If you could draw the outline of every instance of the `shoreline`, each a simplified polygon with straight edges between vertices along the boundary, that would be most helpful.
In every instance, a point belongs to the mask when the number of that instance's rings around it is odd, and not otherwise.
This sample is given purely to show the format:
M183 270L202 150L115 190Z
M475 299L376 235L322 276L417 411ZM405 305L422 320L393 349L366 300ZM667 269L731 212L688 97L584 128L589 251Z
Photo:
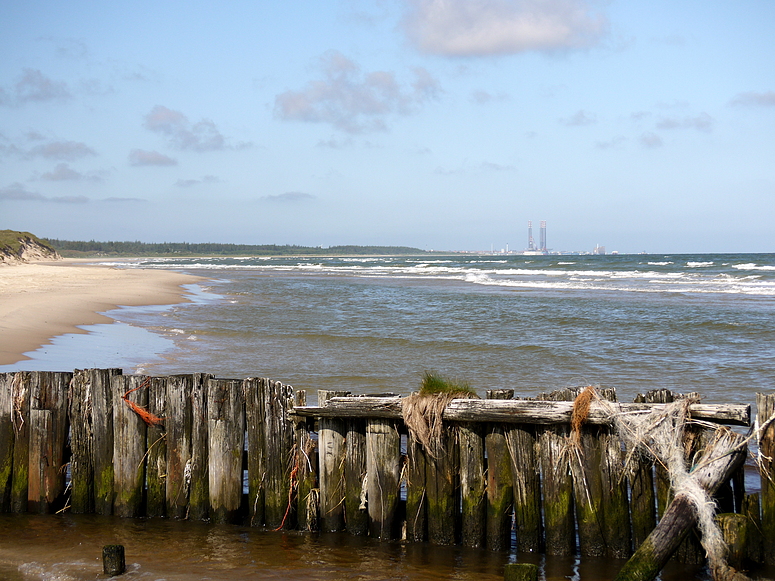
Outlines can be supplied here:
M70 333L89 333L79 327L100 323L113 323L114 319L101 313L123 306L144 306L177 304L189 301L181 285L196 283L204 278L167 270L147 269L126 269L94 264L92 259L65 259L58 261L46 261L0 266L0 365L12 364L31 359L23 354L49 344L53 338Z

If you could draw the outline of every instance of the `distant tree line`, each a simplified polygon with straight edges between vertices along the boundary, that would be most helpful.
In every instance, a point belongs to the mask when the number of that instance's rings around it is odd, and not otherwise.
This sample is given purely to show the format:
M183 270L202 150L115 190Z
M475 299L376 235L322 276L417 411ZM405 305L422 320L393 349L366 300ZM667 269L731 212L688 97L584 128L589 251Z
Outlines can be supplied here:
M54 239L42 239L63 256L71 257L80 256L133 256L137 257L150 256L215 256L318 255L322 256L339 255L411 255L426 254L427 252L416 248L401 246L368 246L348 245L325 247L311 247L295 245L255 245L212 243L172 243L168 242L158 243L148 243L137 241L117 241L101 242L92 240L88 241L73 241Z

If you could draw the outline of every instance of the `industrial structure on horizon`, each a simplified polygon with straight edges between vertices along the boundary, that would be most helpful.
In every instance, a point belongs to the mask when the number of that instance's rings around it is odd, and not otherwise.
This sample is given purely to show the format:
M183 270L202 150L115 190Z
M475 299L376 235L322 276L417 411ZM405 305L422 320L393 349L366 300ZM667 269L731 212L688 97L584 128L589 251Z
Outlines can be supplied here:
M532 229L532 221L528 220L528 248L522 253L526 255L543 255L548 254L546 234L546 221L540 221L540 237L538 246L536 246L533 236Z

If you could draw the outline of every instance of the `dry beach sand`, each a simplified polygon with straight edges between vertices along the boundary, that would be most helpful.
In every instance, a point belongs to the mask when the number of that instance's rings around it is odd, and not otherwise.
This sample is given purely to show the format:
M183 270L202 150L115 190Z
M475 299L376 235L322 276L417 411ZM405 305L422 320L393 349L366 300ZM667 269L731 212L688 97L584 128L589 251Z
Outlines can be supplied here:
M63 260L52 262L39 262L16 265L0 265L0 365L15 363L27 358L22 354L36 349L54 337L65 333L84 332L77 326L111 322L110 318L101 314L118 306L161 305L185 302L183 285L197 282L198 277L167 271L143 269L123 269L87 264L83 261Z

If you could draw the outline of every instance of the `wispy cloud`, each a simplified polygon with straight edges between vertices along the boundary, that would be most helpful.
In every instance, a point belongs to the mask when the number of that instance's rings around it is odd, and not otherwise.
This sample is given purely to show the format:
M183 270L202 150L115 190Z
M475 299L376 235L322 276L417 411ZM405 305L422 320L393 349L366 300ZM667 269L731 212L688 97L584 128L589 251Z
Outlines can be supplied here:
M531 51L552 51L590 47L598 43L609 27L603 14L596 13L585 0L406 0L409 8L403 24L409 38L420 51L449 56L479 56L509 54Z
M580 110L574 114L570 117L561 119L560 121L563 125L570 126L582 126L594 124L597 120L595 115L584 111Z
M98 182L103 180L101 176L93 174L87 175L72 169L65 163L59 163L52 171L41 174L40 179L48 181L85 181Z
M67 161L74 161L89 156L97 155L95 151L82 142L68 141L54 141L47 143L38 145L30 149L25 153L25 157L32 158L39 157L56 160Z
M470 101L475 104L482 105L488 104L494 102L499 102L506 101L510 98L504 93L493 94L486 91L477 90L473 92L470 97Z
M0 105L11 106L21 106L28 103L38 103L54 101L64 101L71 98L71 93L66 83L53 80L43 74L40 70L27 68L13 86L6 88L0 86Z
M614 149L618 149L628 140L623 136L617 136L605 141L596 141L595 146L599 149L603 150Z
M391 115L408 115L416 111L423 103L438 96L440 89L438 82L424 68L415 68L414 73L415 79L411 86L402 86L393 72L381 71L363 73L356 63L336 51L330 51L322 58L323 79L311 82L301 91L287 91L275 97L275 113L280 119L289 120L329 123L338 129L351 133L385 130L387 126L386 118Z
M0 200L30 201L72 204L80 204L90 202L89 198L82 196L48 197L37 192L28 190L25 186L17 182L5 187L0 188Z
M656 134L652 132L648 132L641 135L639 139L640 144L644 147L651 149L661 147L663 143L662 139Z
M155 151L150 151L138 149L133 149L129 155L129 161L132 166L173 166L179 163L175 159Z
M191 123L184 114L161 105L157 105L145 116L144 127L152 131L166 136L169 141L170 145L180 150L188 150L200 152L222 150L226 148L226 140L212 121L205 119L195 123Z
M186 188L209 183L218 183L222 180L216 176L210 175L206 175L199 179L180 179L174 184L177 186L182 188Z
M682 118L672 117L664 117L655 124L658 129L694 129L705 132L712 131L715 120L709 115L704 112L696 116L687 116Z
M733 98L730 104L734 105L755 106L762 106L766 107L775 106L775 91L767 91L765 92L746 92L740 93Z
M316 199L314 195L302 192L286 192L286 193L274 195L269 195L261 197L262 200L281 203L293 203L310 201Z

